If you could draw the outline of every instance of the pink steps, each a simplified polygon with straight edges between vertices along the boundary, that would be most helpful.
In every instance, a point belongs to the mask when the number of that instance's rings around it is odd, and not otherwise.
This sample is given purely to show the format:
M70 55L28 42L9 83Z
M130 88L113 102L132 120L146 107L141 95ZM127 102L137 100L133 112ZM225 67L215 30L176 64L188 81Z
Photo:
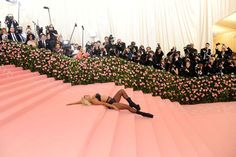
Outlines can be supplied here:
M137 156L136 140L135 121L135 115L133 114L131 114L127 111L120 111L118 112L122 112L122 114L120 113L117 121L117 125L114 133L115 135L112 142L112 148L110 154L110 156L114 157L118 157L123 156L121 157ZM132 99L133 97L133 90L131 89L126 89L126 91L129 95ZM127 104L126 99L125 101L122 97L121 102ZM115 92L120 89L125 87L118 87L115 91Z
M178 123L180 124L183 129L184 133L188 136L191 143L195 144L194 147L197 151L199 155L199 156L206 157L216 157L216 155L212 155L214 154L211 152L206 144L202 142L202 138L197 134L194 128L194 127L189 119L192 119L188 115L183 109L181 105L180 106L177 102L173 103L169 101L171 100L163 100L166 101L167 106L170 110L173 115L176 119L179 119ZM186 123L190 125L186 126ZM193 129L188 129L191 128Z
M157 157L161 156L157 139L155 137L155 133L153 127L152 121L149 120L151 119L147 119L142 117L135 117L139 120L136 121L136 132L137 150L137 156L141 157L146 156L157 156ZM141 105L141 107L144 111L152 113L151 112L148 107L147 107L144 96L142 92L134 92L136 102ZM158 114L154 114L154 120L158 120Z
M0 149L1 157L40 157L44 156L57 157L138 157L210 157L217 156L205 143L199 134L195 131L189 116L183 108L177 103L173 103L167 100L163 100L158 97L153 97L149 94L144 94L139 91L134 91L131 89L125 89L132 99L141 105L143 111L154 113L154 118L150 119L124 111L117 111L106 109L102 106L84 106L80 105L72 106L66 106L67 103L78 101L82 95L99 93L112 96L120 89L125 88L122 86L117 86L113 83L73 86L69 85L45 76L41 76L37 73L32 73L9 65L0 67L0 106ZM11 72L17 76L13 76L5 77ZM126 100L122 99L121 102L127 104Z

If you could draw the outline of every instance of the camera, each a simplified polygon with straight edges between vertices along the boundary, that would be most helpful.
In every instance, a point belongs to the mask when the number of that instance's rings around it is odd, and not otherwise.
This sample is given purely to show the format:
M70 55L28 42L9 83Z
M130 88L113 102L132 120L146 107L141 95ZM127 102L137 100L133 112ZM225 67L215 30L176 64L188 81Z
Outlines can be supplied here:
M51 40L55 40L56 42L57 38L57 34L59 34L57 32L52 25L48 25L50 26L46 26L45 29L46 29L46 33L47 35L50 34Z
M41 27L37 25L36 28L37 33L40 38L41 34L43 34L43 27Z
M69 48L70 49L71 48L71 44L70 44L69 40L63 40L62 43L62 49L68 49Z
M14 21L14 16L12 14L8 14L5 18L5 23L7 26L9 30L12 26L16 29L17 25L18 27L18 23L15 19Z
M113 44L114 43L114 39L113 35L110 35L108 38L110 44Z
M16 29L16 34L22 34L23 30L22 26L17 26Z

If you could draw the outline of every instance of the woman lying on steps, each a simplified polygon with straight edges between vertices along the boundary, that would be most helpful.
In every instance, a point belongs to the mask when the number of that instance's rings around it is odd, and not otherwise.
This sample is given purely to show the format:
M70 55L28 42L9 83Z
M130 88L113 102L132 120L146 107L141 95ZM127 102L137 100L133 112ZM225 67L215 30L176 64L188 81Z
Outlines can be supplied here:
M87 95L83 96L80 101L74 103L68 104L66 105L75 105L79 104L90 105L102 105L110 109L119 110L129 110L130 112L138 114L144 116L144 117L153 118L153 115L149 113L146 113L139 110L141 109L139 105L135 104L123 89L122 89L118 91L113 98L109 96L101 95L97 93L97 94L93 96ZM122 97L128 101L129 105L125 105L127 104L120 103L121 97Z

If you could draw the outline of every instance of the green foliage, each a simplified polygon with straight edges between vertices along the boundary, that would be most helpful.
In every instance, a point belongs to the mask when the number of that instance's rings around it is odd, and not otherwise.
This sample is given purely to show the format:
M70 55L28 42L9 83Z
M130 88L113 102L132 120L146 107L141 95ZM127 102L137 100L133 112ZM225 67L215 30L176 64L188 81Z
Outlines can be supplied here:
M185 78L173 75L166 72L154 69L153 67L145 66L116 57L91 58L79 61L44 49L36 49L19 43L7 41L0 41L0 65L13 64L33 71L37 71L41 74L45 74L50 77L70 83L73 85L88 84L97 83L114 82L118 85L123 85L126 87L134 88L136 90L141 90L146 93L151 93L155 96L159 96L170 99L172 101L177 101L183 104L190 104L205 103L221 101L236 101L236 79L235 75L216 76L195 78Z

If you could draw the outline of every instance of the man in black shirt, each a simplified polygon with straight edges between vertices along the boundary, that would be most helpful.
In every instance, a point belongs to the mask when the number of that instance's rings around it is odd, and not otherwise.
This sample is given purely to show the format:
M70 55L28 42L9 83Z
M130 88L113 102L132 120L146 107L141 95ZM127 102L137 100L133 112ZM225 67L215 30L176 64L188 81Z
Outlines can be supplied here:
M164 55L164 54L161 48L159 48L161 47L157 48L155 53L153 57L153 64L154 68L157 68L161 63L162 58Z
M126 44L124 42L123 43L121 39L118 39L116 45L115 43L116 53L118 56L125 50L126 47Z
M205 44L205 48L202 48L200 52L200 59L203 64L206 64L207 60L209 60L209 59L211 55L211 51L210 47L209 49L210 45L211 44L207 43Z

